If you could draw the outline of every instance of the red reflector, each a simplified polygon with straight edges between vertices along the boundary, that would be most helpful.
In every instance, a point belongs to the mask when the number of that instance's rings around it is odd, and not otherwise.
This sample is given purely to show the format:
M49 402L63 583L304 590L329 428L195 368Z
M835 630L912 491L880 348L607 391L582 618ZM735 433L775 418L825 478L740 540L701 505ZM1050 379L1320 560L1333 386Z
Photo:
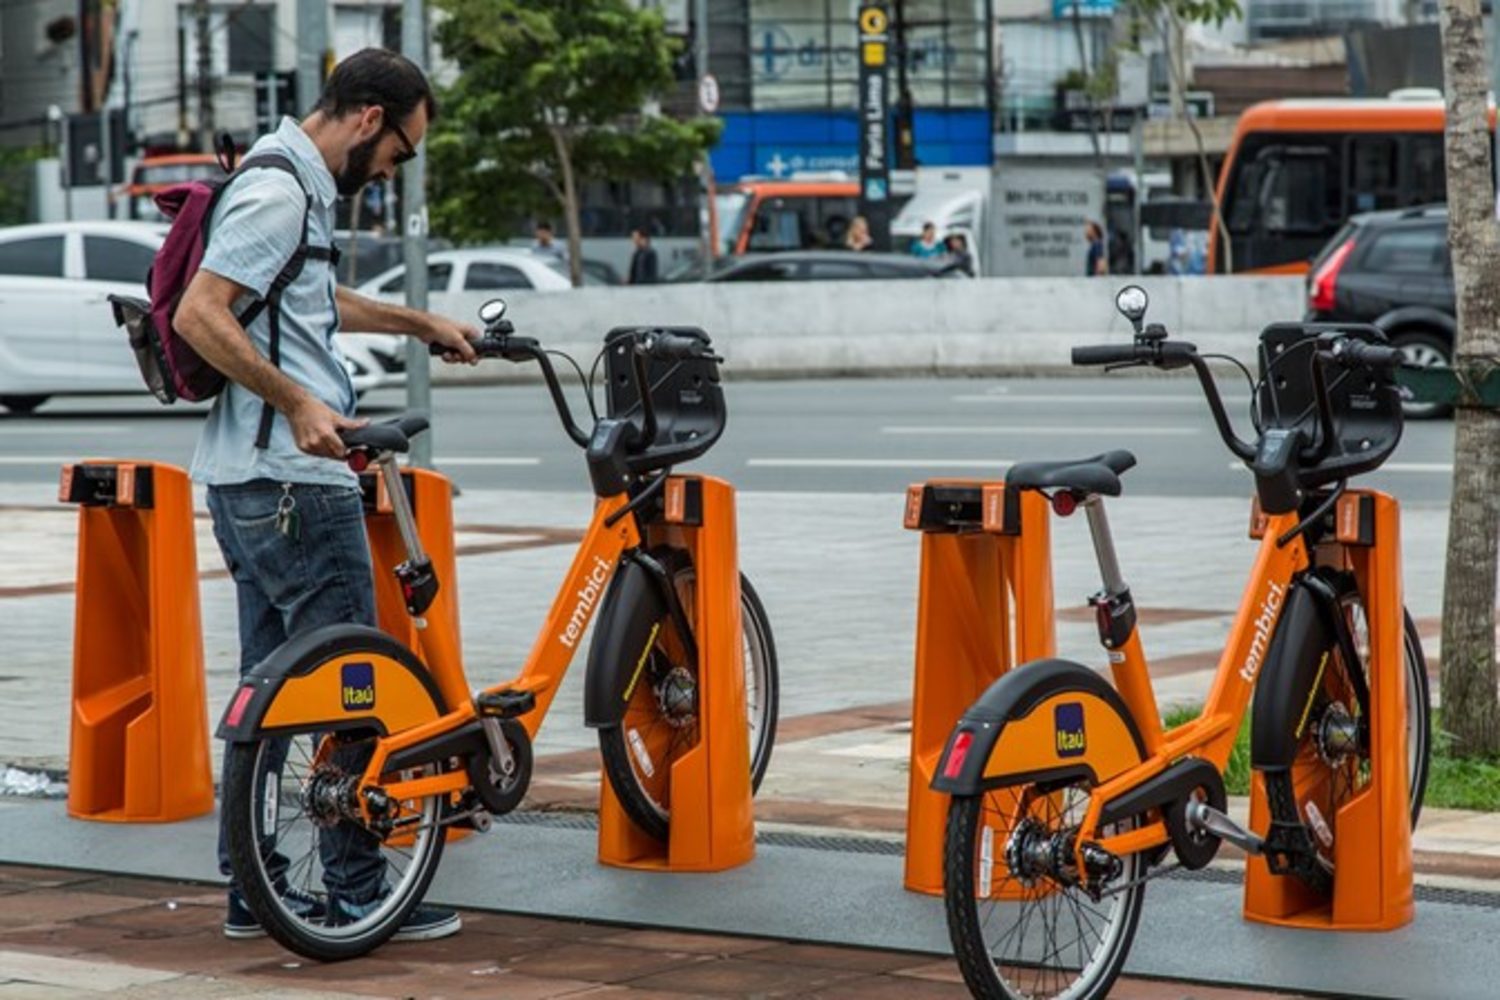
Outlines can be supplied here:
M1067 490L1060 490L1052 495L1051 502L1055 513L1061 517L1066 517L1074 513L1078 505L1077 497L1071 492Z
M253 697L256 689L251 686L244 686L238 690L225 719L225 725L232 727L238 726L249 703Z
M973 733L967 730L959 732L950 749L943 773L943 777L950 779L957 778L964 765L968 753L973 742Z
M362 473L368 467L369 461L368 455L362 451L351 451L346 458L347 463L351 469L357 473Z

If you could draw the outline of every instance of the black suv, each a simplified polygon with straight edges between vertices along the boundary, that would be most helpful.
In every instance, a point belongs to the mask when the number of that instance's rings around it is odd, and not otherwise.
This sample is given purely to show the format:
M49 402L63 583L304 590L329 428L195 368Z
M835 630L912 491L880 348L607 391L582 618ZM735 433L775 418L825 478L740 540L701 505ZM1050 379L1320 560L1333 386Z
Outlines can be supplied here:
M1353 216L1313 259L1307 282L1308 320L1370 323L1383 330L1405 356L1407 365L1450 366L1456 333L1455 293L1447 236L1447 206L1431 206ZM1404 405L1407 417L1428 418L1447 415L1448 406L1408 402Z

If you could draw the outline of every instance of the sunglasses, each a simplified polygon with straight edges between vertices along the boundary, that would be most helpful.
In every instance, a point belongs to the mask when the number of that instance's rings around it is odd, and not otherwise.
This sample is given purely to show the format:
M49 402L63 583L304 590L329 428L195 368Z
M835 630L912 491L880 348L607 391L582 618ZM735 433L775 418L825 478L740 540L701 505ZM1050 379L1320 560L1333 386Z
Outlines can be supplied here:
M399 166L415 158L417 154L415 145L387 112L383 125L385 129L393 132L404 147L393 157L393 164Z

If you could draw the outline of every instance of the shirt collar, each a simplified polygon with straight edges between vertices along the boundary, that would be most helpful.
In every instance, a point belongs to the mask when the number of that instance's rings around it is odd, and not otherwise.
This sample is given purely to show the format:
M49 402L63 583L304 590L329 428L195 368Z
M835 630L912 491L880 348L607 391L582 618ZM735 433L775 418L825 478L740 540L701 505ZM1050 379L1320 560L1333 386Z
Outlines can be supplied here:
M284 116L275 134L277 138L305 169L305 174L312 182L311 193L317 201L324 205L332 204L337 196L337 185L320 151L304 131L297 120L289 116Z

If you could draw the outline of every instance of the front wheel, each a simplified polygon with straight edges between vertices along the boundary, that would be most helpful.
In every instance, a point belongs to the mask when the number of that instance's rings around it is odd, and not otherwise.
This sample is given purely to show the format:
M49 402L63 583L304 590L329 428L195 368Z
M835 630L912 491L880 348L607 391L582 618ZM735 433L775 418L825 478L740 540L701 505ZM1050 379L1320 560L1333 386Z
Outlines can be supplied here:
M1356 697L1356 670L1367 688L1369 681L1370 632L1362 600L1351 579L1345 581L1337 602L1351 636L1357 663L1347 663L1337 644L1329 651L1328 665L1312 693L1303 730L1290 769L1264 772L1267 803L1275 823L1303 826L1316 863L1298 871L1305 882L1323 892L1331 891L1339 809L1367 786L1371 778L1371 726ZM1403 723L1406 738L1410 821L1414 829L1420 814L1430 764L1431 710L1427 669L1417 630L1409 614L1403 611L1403 662L1401 674L1405 687L1406 716Z
M271 938L294 952L322 962L361 957L390 938L423 897L440 860L445 838L439 823L446 807L446 794L392 804L387 816L391 829L379 834L350 818L349 800L378 737L372 730L270 737L228 744L224 763L223 824L230 864L238 889Z
M1424 368L1451 368L1451 345L1444 337L1427 330L1411 330L1392 335L1392 345L1401 352L1403 364L1411 367ZM1453 411L1449 404L1408 400L1402 403L1403 415L1408 419L1435 419L1447 416Z
M626 676L636 676L621 723L598 730L605 775L621 806L636 826L657 840L668 840L671 803L670 777L673 764L696 745L700 737L697 667L689 664L670 614L665 614L638 674L632 662ZM775 736L780 681L771 631L763 605L747 577L740 575L744 673L752 793L758 788L769 763ZM694 621L695 571L685 557L663 560L688 620Z
M973 996L989 1000L1097 1000L1107 996L1126 959L1140 916L1145 886L1139 879L1148 864L1139 852L1119 859L1119 869L1106 875L1091 873L1095 890L1081 886L1072 866L1072 844L1089 804L1094 781L1082 777L1051 784L992 788L975 795L955 795L950 803L944 849L944 899L950 937L964 980ZM1118 832L1135 824L1133 820L1107 831Z

